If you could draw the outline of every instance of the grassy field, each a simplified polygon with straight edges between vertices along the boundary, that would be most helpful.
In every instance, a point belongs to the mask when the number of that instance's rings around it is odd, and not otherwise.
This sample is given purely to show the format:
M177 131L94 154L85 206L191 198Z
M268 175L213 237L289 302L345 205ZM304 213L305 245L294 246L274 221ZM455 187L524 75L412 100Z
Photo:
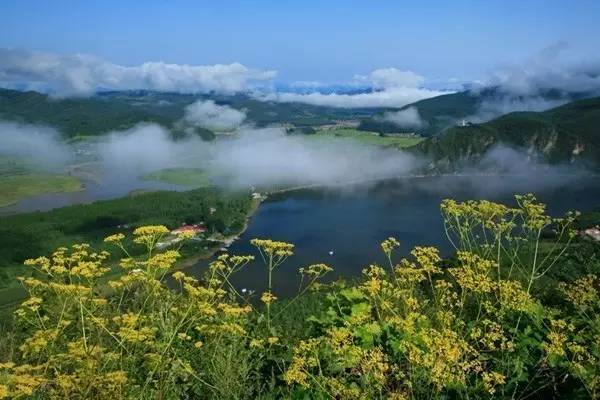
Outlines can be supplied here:
M144 176L143 179L157 181L165 183L187 186L195 188L210 186L210 181L207 173L201 169L195 168L171 168L160 170Z
M342 128L338 129L328 129L318 130L316 134L311 136L317 139L351 139L368 145L387 146L402 148L410 147L417 144L423 140L423 138L417 136L403 135L392 135L382 136L376 133L347 128Z
M79 180L71 176L55 174L37 173L24 173L20 174L7 176L0 176L0 207L4 207L16 203L24 198L46 193L71 192L81 190L82 186Z

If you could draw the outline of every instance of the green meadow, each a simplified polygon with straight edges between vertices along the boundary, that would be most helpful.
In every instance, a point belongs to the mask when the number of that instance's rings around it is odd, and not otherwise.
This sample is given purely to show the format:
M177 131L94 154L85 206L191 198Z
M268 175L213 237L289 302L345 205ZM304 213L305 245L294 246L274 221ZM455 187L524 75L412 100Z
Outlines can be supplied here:
M319 140L328 139L334 140L337 139L350 139L367 145L386 146L391 146L401 148L405 148L413 146L421 142L424 139L418 136L406 135L381 135L376 133L347 128L340 128L338 129L324 129L318 130L316 134L311 136Z
M25 173L8 176L0 176L0 207L8 206L16 203L25 198L47 193L74 192L82 189L82 183L74 177L60 174L36 173Z

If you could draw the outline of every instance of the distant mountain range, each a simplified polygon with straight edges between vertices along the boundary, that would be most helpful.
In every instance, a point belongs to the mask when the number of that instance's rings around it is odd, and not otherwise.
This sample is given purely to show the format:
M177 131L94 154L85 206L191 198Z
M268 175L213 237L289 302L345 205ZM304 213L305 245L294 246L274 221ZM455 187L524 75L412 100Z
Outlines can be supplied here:
M492 115L511 108L528 107L533 108L565 103L569 99L589 96L585 93L569 94L550 91L534 98L528 97L508 97L498 89L489 88L477 92L467 91L444 95L420 101L398 109L350 109L326 107L297 103L282 103L261 101L244 94L232 95L198 95L142 91L104 92L88 98L53 99L42 93L0 89L0 119L53 126L67 138L79 135L100 135L110 131L127 129L141 122L154 122L169 128L176 134L187 105L196 101L210 99L221 105L226 105L246 113L248 121L259 127L271 124L283 124L299 127L308 127L335 123L341 120L362 120L359 128L384 133L399 133L399 126L384 119L387 114L417 109L420 126L409 130L430 137L411 150L429 157L431 169L442 171L454 170L478 162L488 150L499 144L527 151L530 155L537 154L549 163L575 163L600 167L600 97L574 101L542 112L510 112L491 120ZM211 136L199 131L203 138ZM487 122L478 123L481 119L491 119Z
M439 170L455 170L479 162L487 151L500 144L526 151L528 155L541 157L544 162L555 163L582 164L587 166L600 167L600 96L594 98L576 101L542 112L512 112L485 123L454 127L447 129L444 133L419 143L413 150L426 155L431 161L431 168Z
M349 109L326 107L297 103L284 103L260 101L244 94L232 95L199 95L142 91L104 92L88 98L53 99L44 94L32 91L27 92L4 89L0 89L0 119L47 125L54 127L67 137L82 135L98 135L114 130L121 130L129 128L140 122L155 122L173 130L177 130L177 123L184 115L184 107L198 100L214 100L217 104L226 105L246 112L248 121L260 127L275 123L284 123L300 126L320 125L333 123L338 120L360 119L369 117L380 109Z

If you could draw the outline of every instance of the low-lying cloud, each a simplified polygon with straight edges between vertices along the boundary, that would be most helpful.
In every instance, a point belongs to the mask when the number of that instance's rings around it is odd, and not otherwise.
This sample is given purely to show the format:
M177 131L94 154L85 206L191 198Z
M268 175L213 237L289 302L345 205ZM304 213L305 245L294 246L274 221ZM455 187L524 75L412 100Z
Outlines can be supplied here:
M400 107L417 101L447 93L447 92L436 91L418 88L397 88L393 89L354 94L343 94L333 93L329 94L315 93L304 94L294 93L274 93L260 97L261 100L289 103L297 102L321 106L345 108L357 108Z
M214 101L210 100L204 101L200 100L189 105L185 109L184 121L189 125L219 131L231 131L237 128L243 123L246 118L245 112L237 110L225 105L217 105Z
M570 62L561 62L560 56L569 48L568 43L560 42L544 49L521 64L500 66L493 71L486 85L494 87L499 87L507 93L518 96L537 96L551 90L567 93L578 93L600 92L600 60L576 63Z
M200 145L200 140L196 138L191 138L184 141L173 141L169 130L157 124L139 124L132 128L124 131L115 131L110 133L97 144L96 152L105 172L109 174L128 175L137 175L146 173L159 169L177 166L186 162L186 156L193 153L194 149Z
M394 112L385 112L381 118L384 121L390 122L402 128L411 129L417 129L421 128L427 124L422 120L418 110L416 107L408 107L406 109Z
M69 144L62 141L53 129L2 121L0 129L3 139L0 143L0 155L12 157L19 156L30 162L52 164L58 171L73 170L78 174L82 167L86 172L83 177L94 176L94 185L119 185L125 192L138 188L140 184L139 177L160 169L179 167L203 169L210 175L215 183L226 187L246 189L252 186L264 187L320 184L324 185L405 175L421 164L415 157L397 150L368 145L342 140L326 142L307 136L286 134L285 129L278 127L257 129L243 126L233 135L210 142L205 142L195 135L189 135L183 139L175 140L168 129L153 123L139 124L130 129L111 132L93 141Z
M341 140L330 142L316 140L309 135L288 135L279 127L255 129L242 126L235 135L207 143L193 134L182 140L174 140L170 131L156 124L140 124L130 129L113 132L94 141L85 143L85 148L93 154L93 165L86 161L81 167L98 178L93 181L93 196L120 196L138 188L154 188L167 189L171 186L139 180L141 176L160 169L177 167L200 168L206 171L214 183L229 188L247 190L251 187L266 188L308 185L331 185L405 176L417 173L425 163L422 158L395 150ZM530 150L497 145L492 148L473 166L463 170L465 180L484 174L502 175L510 178L496 179L481 189L489 192L495 184L498 190L506 186L506 180L514 177L534 188L567 183L575 175L584 172L581 168L567 165L555 166L546 164L541 156ZM3 122L0 127L4 140L0 142L0 155L19 156L35 163L56 166L60 163L80 162L74 155L79 147L61 142L54 129ZM481 180L473 180L474 187L481 186ZM77 176L79 168L72 168Z
M511 112L520 111L522 112L527 111L538 112L545 111L563 105L570 101L568 98L550 99L539 96L531 97L513 97L509 95L503 95L494 98L484 99L479 106L476 114L468 117L467 120L474 123L480 123L485 122Z
M375 89L380 89L382 90L394 88L413 88L422 86L425 82L425 78L411 71L405 71L394 68L381 68L373 71L367 75L355 75L354 82L361 83L371 86Z
M81 54L64 55L0 48L0 86L36 90L47 92L58 97L77 96L88 96L100 89L125 90L134 89L142 89L188 93L207 93L211 92L232 93L249 90L255 84L269 82L277 75L275 71L251 69L239 63L208 65L193 65L166 63L161 61L144 63L137 66L124 66L111 63L94 56Z
M542 153L532 148L513 147L501 143L491 147L474 165L466 168L465 172L473 173L478 172L501 174L511 176L529 177L533 181L546 177L551 176L555 178L560 178L561 182L567 182L569 178L575 175L579 175L590 172L586 168L579 164L574 165L565 163L559 164L550 164Z
M366 76L356 75L350 85L370 88L370 90L359 93L321 93L317 91L311 93L281 92L262 95L258 98L267 101L288 102L298 102L321 106L348 108L400 107L417 101L452 92L427 89L422 86L425 81L423 77L411 71L404 71L394 68L376 69Z
M6 156L30 164L34 164L46 168L53 169L63 165L71 159L71 153L69 147L59 141L59 134L55 129L41 126L4 121L0 121L0 156Z
M250 185L265 186L289 184L327 184L404 175L420 164L414 157L396 150L345 142L325 143L306 136L286 135L282 128L269 128L265 129L249 129L242 132L236 139L218 142L210 162L220 171L230 178L230 183L236 186L245 186Z
M544 111L565 104L577 98L600 95L600 60L585 63L561 62L561 56L569 47L565 42L559 42L542 50L522 63L497 67L485 82L472 88L471 91L476 95L492 89L495 93L490 97L485 97L479 107L476 114L468 118L471 122L484 122L510 112L517 111Z
M235 135L212 142L204 142L193 134L181 140L173 140L170 131L156 124L140 124L130 129L113 132L88 145L87 149L93 153L96 164L94 168L106 184L130 181L132 185L138 185L138 177L159 169L177 167L191 167L204 169L212 176L215 183L234 188L248 188L252 186L267 187L286 185L330 184L396 176L406 174L419 165L415 157L396 150L343 141L328 143L317 141L308 136L287 135L282 127L258 129L243 127ZM75 148L64 145L54 136L33 135L29 141L21 141L9 148L6 141L0 149L1 154L9 150L31 148L30 158L39 160L42 154L48 155L55 152L57 157L64 154L65 149L75 152ZM20 137L30 136L32 128L26 128ZM39 146L45 146L43 152ZM137 189L133 186L129 190Z
M259 129L243 128L234 136L213 142L204 142L194 136L173 142L167 130L155 124L143 124L126 131L112 133L98 149L104 168L116 174L129 173L139 174L170 167L193 167L205 169L213 178L215 183L234 188L248 188L252 186L268 187L282 185L325 184L394 176L406 173L419 164L414 157L398 151L348 142L324 143L305 136L287 135L284 129L276 127Z

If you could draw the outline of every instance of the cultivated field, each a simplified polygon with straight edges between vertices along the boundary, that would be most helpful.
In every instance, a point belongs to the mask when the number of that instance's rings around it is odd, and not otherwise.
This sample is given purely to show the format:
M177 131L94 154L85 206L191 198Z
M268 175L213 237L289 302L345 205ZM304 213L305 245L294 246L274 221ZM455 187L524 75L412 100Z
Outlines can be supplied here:
M328 129L318 130L316 134L311 136L317 139L351 139L368 145L387 146L391 146L401 148L411 147L417 144L424 139L418 136L397 134L393 135L380 135L376 133L347 128L342 128L340 129Z

